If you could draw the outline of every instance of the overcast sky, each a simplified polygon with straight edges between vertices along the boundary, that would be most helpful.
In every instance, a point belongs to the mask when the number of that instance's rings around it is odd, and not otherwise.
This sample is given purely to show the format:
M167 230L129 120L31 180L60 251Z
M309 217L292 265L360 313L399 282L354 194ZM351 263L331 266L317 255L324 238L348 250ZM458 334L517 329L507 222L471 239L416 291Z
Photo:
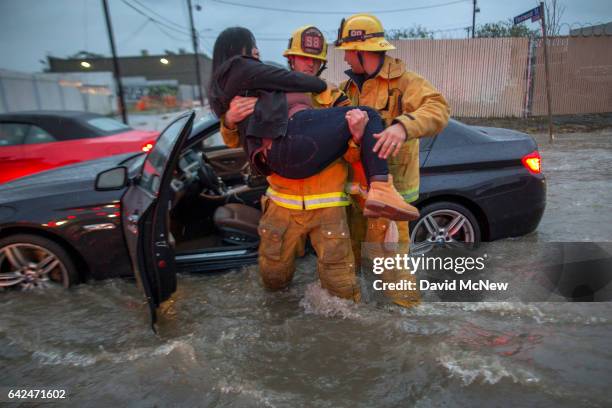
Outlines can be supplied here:
M287 44L287 39L295 28L307 24L317 25L332 40L342 17L354 12L378 11L377 15L387 29L409 28L417 24L432 30L440 30L435 37L442 38L465 38L465 28L472 25L472 0L457 1L449 0L368 1L358 0L310 0L294 2L283 0L192 0L194 6L201 5L201 11L194 11L195 24L202 37L201 50L210 55L216 34L228 26L240 25L251 29L256 36L263 59L284 62L281 54ZM82 50L110 55L110 49L100 0L0 0L0 68L30 72L42 71L43 66L39 61L49 54L59 57L64 57ZM151 54L163 54L164 50L193 49L187 32L188 22L186 0L109 0L118 52L120 56L139 55L143 48ZM575 27L612 21L612 2L608 0L559 0L566 8L562 20L565 24L563 31L567 34L570 24ZM538 5L535 0L477 0L481 11L477 16L477 24L508 19ZM236 6L230 3L272 8L298 10L297 13ZM160 22L154 22L127 5L128 4ZM407 8L419 8L405 11L383 12ZM338 11L345 14L329 14ZM535 28L537 24L527 23Z

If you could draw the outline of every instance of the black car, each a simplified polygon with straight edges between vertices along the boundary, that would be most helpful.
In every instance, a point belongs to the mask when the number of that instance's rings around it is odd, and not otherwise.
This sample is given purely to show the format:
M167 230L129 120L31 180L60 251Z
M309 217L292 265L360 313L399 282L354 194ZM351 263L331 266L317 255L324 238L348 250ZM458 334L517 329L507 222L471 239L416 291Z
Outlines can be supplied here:
M176 290L176 271L197 272L233 268L257 261L259 200L267 187L264 177L251 174L242 149L228 149L219 142L219 120L209 117L194 123L194 114L183 114L166 128L149 154L125 154L77 164L31 176L0 186L0 287L33 287L55 282L68 286L86 280L136 275L142 283L154 317L156 308ZM545 208L545 183L535 142L528 135L503 129L470 127L452 119L447 128L435 138L423 139L420 146L421 174L420 196L416 204L422 216L412 227L413 246L421 250L458 241L474 243L525 234L536 229Z

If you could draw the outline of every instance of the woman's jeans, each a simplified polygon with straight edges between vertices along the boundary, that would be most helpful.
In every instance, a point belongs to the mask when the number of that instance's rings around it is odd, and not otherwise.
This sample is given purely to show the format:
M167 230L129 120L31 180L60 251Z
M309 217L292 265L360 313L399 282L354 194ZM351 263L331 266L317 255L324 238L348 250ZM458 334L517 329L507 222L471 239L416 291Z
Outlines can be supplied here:
M275 140L267 154L267 164L273 172L283 177L293 179L303 179L317 174L336 160L342 157L348 148L348 142L351 136L345 116L347 111L358 108L368 113L369 120L365 129L361 143L361 159L368 180L373 176L389 174L387 161L378 157L377 153L373 153L373 148L377 140L372 135L384 131L384 124L379 114L372 108L360 106L358 107L340 107L324 109L309 109L298 112L290 118L287 133L284 137Z

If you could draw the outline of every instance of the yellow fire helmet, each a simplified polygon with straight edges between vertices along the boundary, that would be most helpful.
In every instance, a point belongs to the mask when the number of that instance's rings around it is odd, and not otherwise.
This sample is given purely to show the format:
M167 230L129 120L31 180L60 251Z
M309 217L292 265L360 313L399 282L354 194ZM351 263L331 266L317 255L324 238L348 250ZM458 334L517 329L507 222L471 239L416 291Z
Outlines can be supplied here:
M386 40L384 36L384 29L380 20L371 14L363 13L359 13L342 20L338 33L338 38L335 42L336 49L363 51L388 51L396 48Z
M292 55L308 57L327 62L327 44L321 31L313 25L308 25L299 28L293 32L292 36L289 40L288 48L284 51L283 56L287 57Z

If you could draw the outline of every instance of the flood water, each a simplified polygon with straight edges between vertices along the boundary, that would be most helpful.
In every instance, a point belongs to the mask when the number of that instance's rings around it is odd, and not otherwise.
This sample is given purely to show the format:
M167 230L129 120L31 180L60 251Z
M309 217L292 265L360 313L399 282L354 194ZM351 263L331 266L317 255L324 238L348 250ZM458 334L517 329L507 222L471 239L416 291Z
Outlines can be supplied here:
M133 281L115 280L81 285L72 290L54 289L42 292L21 293L14 291L0 293L0 387L66 388L68 396L63 405L97 407L119 406L312 407L485 406L538 406L542 407L609 406L612 396L612 303L426 303L412 309L371 303L357 305L328 296L316 283L314 257L300 260L295 282L287 292L267 293L258 283L256 266L219 274L180 276L178 298L166 314L158 336L150 332L146 307ZM538 231L518 241L612 241L612 226L610 213L612 198L612 133L563 135L552 147L540 141L543 165L548 181L548 206Z

